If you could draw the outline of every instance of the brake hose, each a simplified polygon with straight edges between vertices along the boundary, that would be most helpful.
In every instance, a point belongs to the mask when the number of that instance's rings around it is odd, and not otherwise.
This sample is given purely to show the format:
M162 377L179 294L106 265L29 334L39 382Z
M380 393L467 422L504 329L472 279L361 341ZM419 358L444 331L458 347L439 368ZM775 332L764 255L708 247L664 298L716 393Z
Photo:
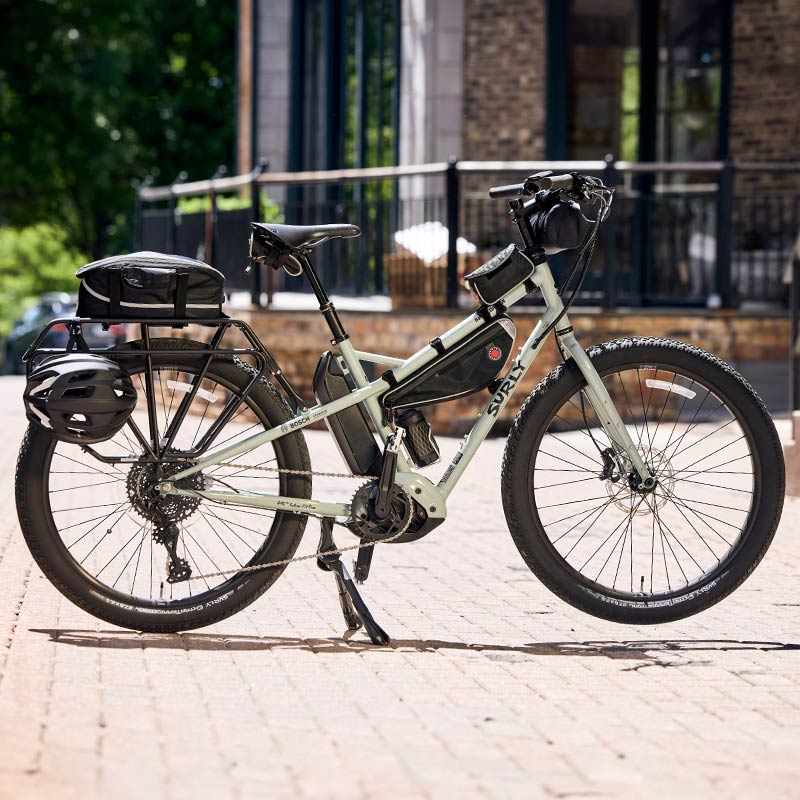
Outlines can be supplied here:
M557 325L570 308L582 286L591 260L601 224L605 220L612 201L601 194L600 201L600 208L594 226L588 234L584 243L573 265L559 290L559 294L563 293L569 281L575 273L582 260L578 278L568 300L563 304L563 308L556 317L534 341L533 348L537 347Z

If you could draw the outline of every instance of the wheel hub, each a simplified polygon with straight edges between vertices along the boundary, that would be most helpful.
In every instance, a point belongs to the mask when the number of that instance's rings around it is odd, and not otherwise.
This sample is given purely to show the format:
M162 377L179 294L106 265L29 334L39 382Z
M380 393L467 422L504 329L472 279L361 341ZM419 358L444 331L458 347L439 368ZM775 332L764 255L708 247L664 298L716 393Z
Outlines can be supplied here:
M627 476L627 482L630 492L619 492L618 477L615 481L609 477L604 481L607 494L613 501L615 506L627 514L641 515L650 513L654 510L658 511L665 505L674 488L675 482L675 475L673 466L663 451L651 448L644 458L645 463L649 469L654 479L652 485L644 486L638 473L633 469ZM663 491L658 493L654 490L660 486ZM649 496L650 500L641 500L645 496Z
M131 466L126 483L126 492L134 512L147 521L160 525L167 523L177 523L187 519L194 513L201 503L201 497L170 495L162 495L156 491L156 485L168 479L173 475L189 467L194 466L195 462L184 461L163 463L149 462L140 462ZM203 480L202 473L198 472L176 482L175 485L182 489L191 489L198 490L203 488Z

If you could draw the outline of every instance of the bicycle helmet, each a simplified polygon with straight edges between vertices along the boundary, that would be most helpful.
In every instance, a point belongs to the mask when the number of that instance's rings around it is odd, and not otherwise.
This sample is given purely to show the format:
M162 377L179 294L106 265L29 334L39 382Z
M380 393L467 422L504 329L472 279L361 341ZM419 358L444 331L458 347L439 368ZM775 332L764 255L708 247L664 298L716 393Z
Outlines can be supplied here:
M135 409L137 394L129 375L114 362L101 356L81 353L70 353L52 357L35 366L29 377L23 397L27 416L30 421L50 431L60 440L77 444L90 444L107 440L120 430Z

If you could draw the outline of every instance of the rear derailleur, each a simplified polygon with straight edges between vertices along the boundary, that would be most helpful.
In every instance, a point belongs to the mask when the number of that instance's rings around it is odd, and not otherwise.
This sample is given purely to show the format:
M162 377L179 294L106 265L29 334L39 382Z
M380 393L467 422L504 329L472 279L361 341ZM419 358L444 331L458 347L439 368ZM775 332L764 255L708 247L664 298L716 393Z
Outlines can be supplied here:
M192 570L188 560L180 557L177 552L177 546L179 535L179 530L176 523L166 520L159 524L153 529L152 536L155 543L164 545L168 555L167 562L167 582L172 584L188 580L192 574Z

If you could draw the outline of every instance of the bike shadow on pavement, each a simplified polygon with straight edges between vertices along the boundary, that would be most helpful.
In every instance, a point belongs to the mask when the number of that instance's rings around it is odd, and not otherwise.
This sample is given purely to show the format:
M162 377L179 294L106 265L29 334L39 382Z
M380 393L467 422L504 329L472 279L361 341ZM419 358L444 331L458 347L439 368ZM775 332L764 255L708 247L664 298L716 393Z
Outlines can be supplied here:
M527 656L557 656L600 657L615 660L646 661L651 665L670 666L684 665L714 654L735 651L781 652L800 651L800 643L727 639L708 640L680 639L557 641L532 643L520 645L488 644L430 639L393 639L388 647L373 646L359 631L353 638L308 638L269 636L265 637L203 633L154 634L120 630L30 629L31 633L44 634L58 644L104 649L167 649L223 651L265 651L291 649L324 654L407 651L420 652L457 651L480 654L498 660L518 660Z

